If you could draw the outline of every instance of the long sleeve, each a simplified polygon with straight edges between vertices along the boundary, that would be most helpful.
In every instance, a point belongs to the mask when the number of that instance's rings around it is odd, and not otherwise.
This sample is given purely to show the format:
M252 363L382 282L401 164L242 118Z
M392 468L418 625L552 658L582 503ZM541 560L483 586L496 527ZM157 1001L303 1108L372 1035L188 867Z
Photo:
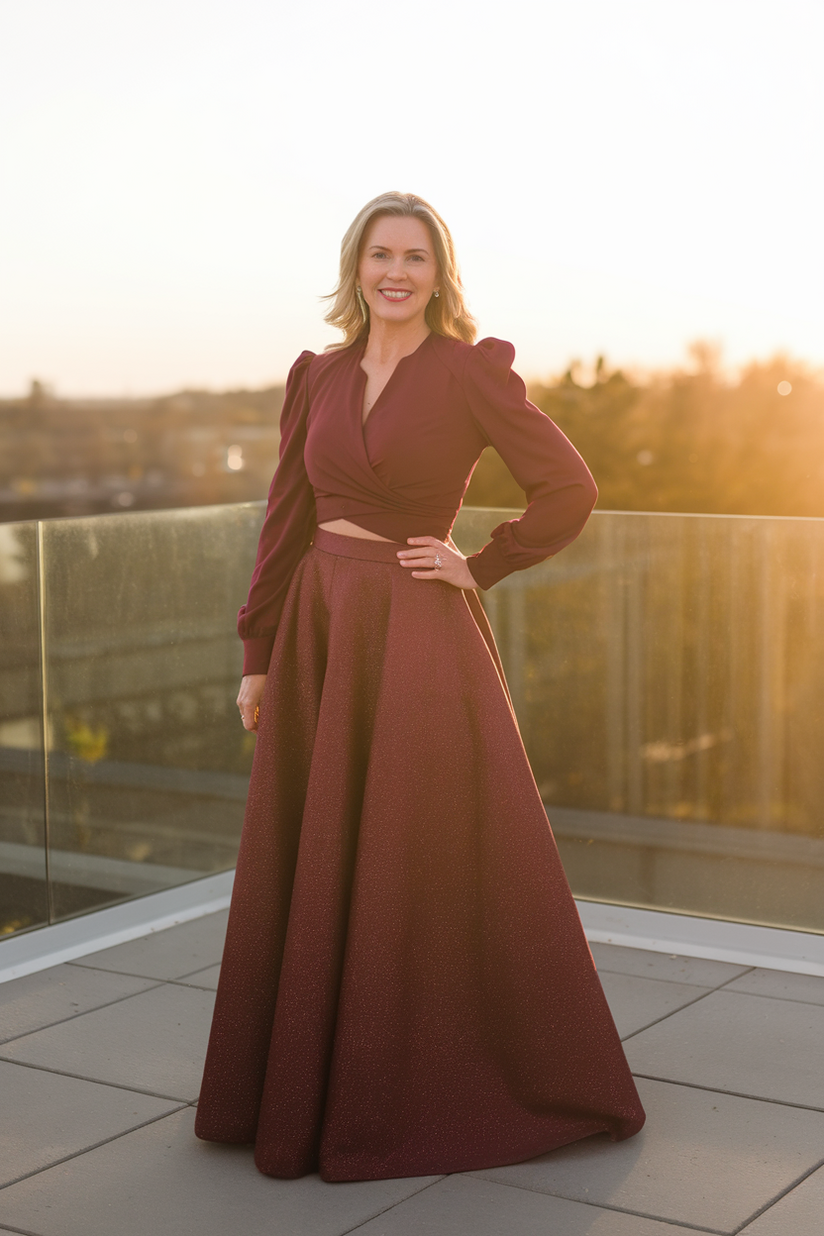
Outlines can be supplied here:
M311 540L316 518L314 494L306 473L304 458L308 404L308 369L314 354L306 350L298 358L288 376L280 422L281 434L279 461L270 489L266 514L261 533L248 600L238 613L238 632L244 642L244 674L267 674L277 626L290 581L297 565Z
M468 353L464 379L464 390L474 418L486 441L497 450L517 482L526 492L528 506L523 516L494 528L491 541L467 561L471 572L481 589L486 589L514 571L528 568L556 554L580 534L595 503L598 489L583 459L553 421L527 400L524 382L511 369L515 349L508 343L491 338L483 340Z

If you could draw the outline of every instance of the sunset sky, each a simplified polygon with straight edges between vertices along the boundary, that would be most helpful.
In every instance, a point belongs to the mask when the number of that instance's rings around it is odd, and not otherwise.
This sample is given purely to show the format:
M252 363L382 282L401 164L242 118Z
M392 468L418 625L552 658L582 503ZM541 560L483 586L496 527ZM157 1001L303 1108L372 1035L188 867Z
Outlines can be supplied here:
M717 340L729 365L782 350L824 366L824 4L819 0L579 0L561 3L419 0L413 5L322 0L294 5L264 0L7 0L0 7L0 396L20 394L36 376L64 395L151 393L179 388L255 386L280 381L300 349L320 349L336 335L323 324L320 298L335 283L340 237L362 203L387 188L411 189L432 201L452 228L479 332L513 340L521 373L540 378L604 352L612 364L654 367L684 362L689 340Z

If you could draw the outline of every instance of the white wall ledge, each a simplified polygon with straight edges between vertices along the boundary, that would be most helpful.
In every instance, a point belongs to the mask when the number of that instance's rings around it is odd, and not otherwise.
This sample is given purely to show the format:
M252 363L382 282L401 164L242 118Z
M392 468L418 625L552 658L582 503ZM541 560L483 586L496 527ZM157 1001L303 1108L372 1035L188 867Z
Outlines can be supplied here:
M576 902L589 941L824 977L824 935L589 901ZM234 872L227 871L70 919L54 925L30 930L0 942L0 983L86 956L125 942L226 908L230 901Z
M824 935L758 925L580 900L576 902L589 941L708 959L824 977Z
M227 871L81 915L49 926L33 929L0 941L0 983L64 963L226 908L230 901L234 871Z

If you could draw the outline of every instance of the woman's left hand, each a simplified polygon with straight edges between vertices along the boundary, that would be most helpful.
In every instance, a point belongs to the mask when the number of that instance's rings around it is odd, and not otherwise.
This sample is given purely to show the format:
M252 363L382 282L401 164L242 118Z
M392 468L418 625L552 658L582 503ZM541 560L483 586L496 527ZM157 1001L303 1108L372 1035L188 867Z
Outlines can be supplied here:
M450 539L446 543L430 536L409 538L407 543L414 548L397 552L401 566L410 570L414 578L428 580L440 580L463 590L475 590L478 586L467 564L465 556L461 553Z

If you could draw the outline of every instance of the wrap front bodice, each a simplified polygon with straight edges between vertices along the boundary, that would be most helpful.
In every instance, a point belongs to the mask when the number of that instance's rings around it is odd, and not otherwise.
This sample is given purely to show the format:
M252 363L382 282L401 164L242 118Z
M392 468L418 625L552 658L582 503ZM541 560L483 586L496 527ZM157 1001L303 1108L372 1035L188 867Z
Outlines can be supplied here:
M488 545L467 560L477 585L486 589L511 572L542 562L571 542L582 529L598 495L592 477L572 444L549 418L527 400L524 382L512 371L513 345L488 337L475 346L431 333L413 353L401 359L363 423L362 413L366 374L361 365L365 342L322 354L302 353L289 373L282 412L280 458L271 489L248 601L240 610L238 628L246 649L244 673L266 673L279 617L292 575L317 525L342 518L391 541L405 542L409 537L430 535L442 540L449 535L477 460L487 444L496 449L528 497L525 515L495 527Z

